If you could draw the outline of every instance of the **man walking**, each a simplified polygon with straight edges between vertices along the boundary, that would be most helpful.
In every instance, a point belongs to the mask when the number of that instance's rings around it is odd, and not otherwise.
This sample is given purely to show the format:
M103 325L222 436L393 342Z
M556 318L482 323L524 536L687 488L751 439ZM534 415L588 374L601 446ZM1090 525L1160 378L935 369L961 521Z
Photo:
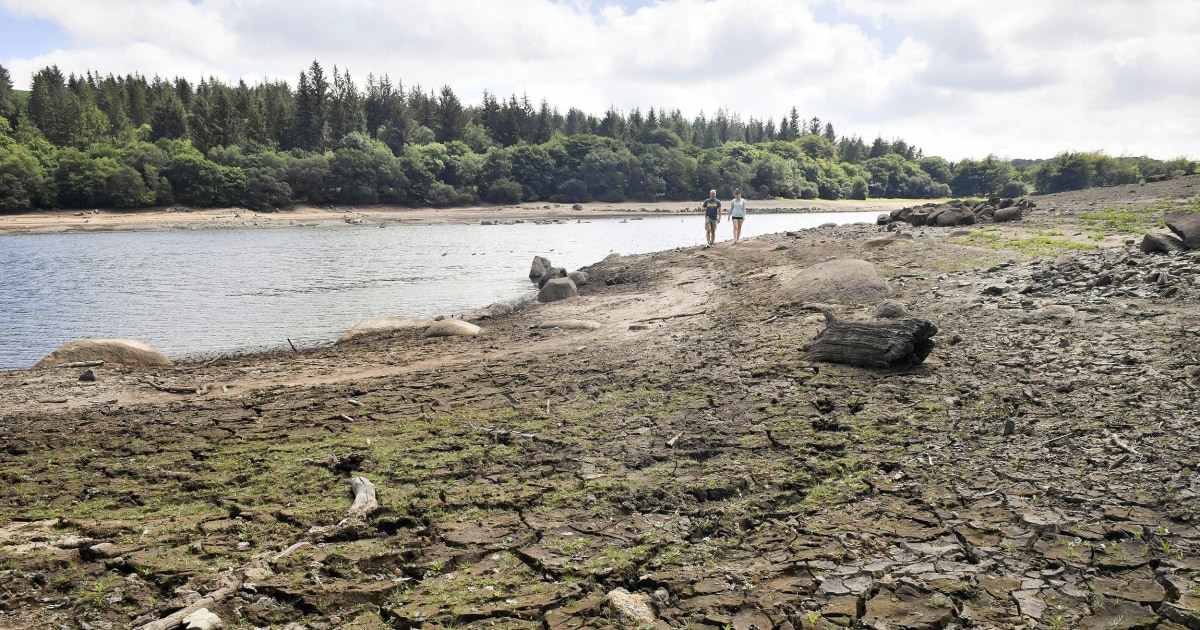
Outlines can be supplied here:
M716 229L720 219L721 205L721 201L716 198L716 190L710 190L709 197L701 204L705 212L705 228L708 248L714 246L715 242Z

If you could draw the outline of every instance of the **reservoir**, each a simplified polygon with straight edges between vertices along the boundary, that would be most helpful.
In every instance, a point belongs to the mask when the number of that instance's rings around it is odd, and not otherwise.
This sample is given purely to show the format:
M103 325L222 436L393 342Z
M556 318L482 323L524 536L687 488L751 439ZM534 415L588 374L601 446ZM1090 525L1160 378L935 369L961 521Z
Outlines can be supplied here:
M287 348L289 341L299 348L330 344L361 320L384 315L423 317L450 316L496 302L514 303L536 297L537 287L527 277L533 256L541 255L570 271L599 261L611 253L627 255L698 246L705 242L701 215L673 215L544 223L423 225L335 225L289 228L111 232L0 235L0 370L28 368L62 344L79 339L122 337L149 343L174 360L196 359L219 354ZM753 214L745 222L743 238L834 223L874 222L879 211L862 212ZM718 241L732 238L728 219L718 227Z

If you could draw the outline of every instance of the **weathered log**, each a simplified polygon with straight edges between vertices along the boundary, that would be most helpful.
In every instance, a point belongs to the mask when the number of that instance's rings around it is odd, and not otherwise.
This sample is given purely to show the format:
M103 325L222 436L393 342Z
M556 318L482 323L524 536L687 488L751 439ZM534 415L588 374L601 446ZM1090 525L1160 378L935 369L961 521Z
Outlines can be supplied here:
M935 343L932 338L939 330L932 322L917 318L898 320L863 322L841 322L831 311L824 311L827 327L805 345L803 360L848 364L866 367L898 369L911 367L922 363L933 350Z
M185 618L202 608L207 608L221 602L237 591L241 586L241 580L219 589L166 617L140 626L140 630L169 630L181 626Z

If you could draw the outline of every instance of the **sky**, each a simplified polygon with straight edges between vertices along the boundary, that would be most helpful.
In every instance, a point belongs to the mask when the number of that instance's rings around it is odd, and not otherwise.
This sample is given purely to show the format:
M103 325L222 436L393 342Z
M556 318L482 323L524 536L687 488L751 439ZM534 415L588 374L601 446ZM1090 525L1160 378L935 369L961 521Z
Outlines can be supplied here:
M572 106L601 117L606 110L677 109L690 119L700 113L712 118L720 108L741 118L778 121L795 107L801 116L832 123L837 134L902 140L952 161L995 155L1002 158L1048 158L1066 151L1103 151L1112 156L1200 157L1200 0L120 0L0 0L0 60L18 89L27 89L33 73L52 64L67 73L129 74L254 82L282 79L292 83L316 59L328 74L335 65L362 86L370 73L431 91L448 84L465 104L479 104L485 90L499 97L527 95L535 105L544 99L563 113Z

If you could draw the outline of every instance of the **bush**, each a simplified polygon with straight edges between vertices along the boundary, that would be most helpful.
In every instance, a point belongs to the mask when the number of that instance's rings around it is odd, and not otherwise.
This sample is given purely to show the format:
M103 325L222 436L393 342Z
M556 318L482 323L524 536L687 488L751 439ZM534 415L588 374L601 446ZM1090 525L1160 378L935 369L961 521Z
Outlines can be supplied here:
M568 179L560 184L557 188L557 193L554 198L555 201L570 203L582 203L590 201L591 199L587 186L584 182L578 179Z
M1028 187L1024 182L1017 180L1010 180L1000 189L999 196L1009 198L1025 197L1029 193Z
M485 195L486 200L492 203L501 204L515 204L521 202L524 191L522 185L507 178L502 178L491 183Z

